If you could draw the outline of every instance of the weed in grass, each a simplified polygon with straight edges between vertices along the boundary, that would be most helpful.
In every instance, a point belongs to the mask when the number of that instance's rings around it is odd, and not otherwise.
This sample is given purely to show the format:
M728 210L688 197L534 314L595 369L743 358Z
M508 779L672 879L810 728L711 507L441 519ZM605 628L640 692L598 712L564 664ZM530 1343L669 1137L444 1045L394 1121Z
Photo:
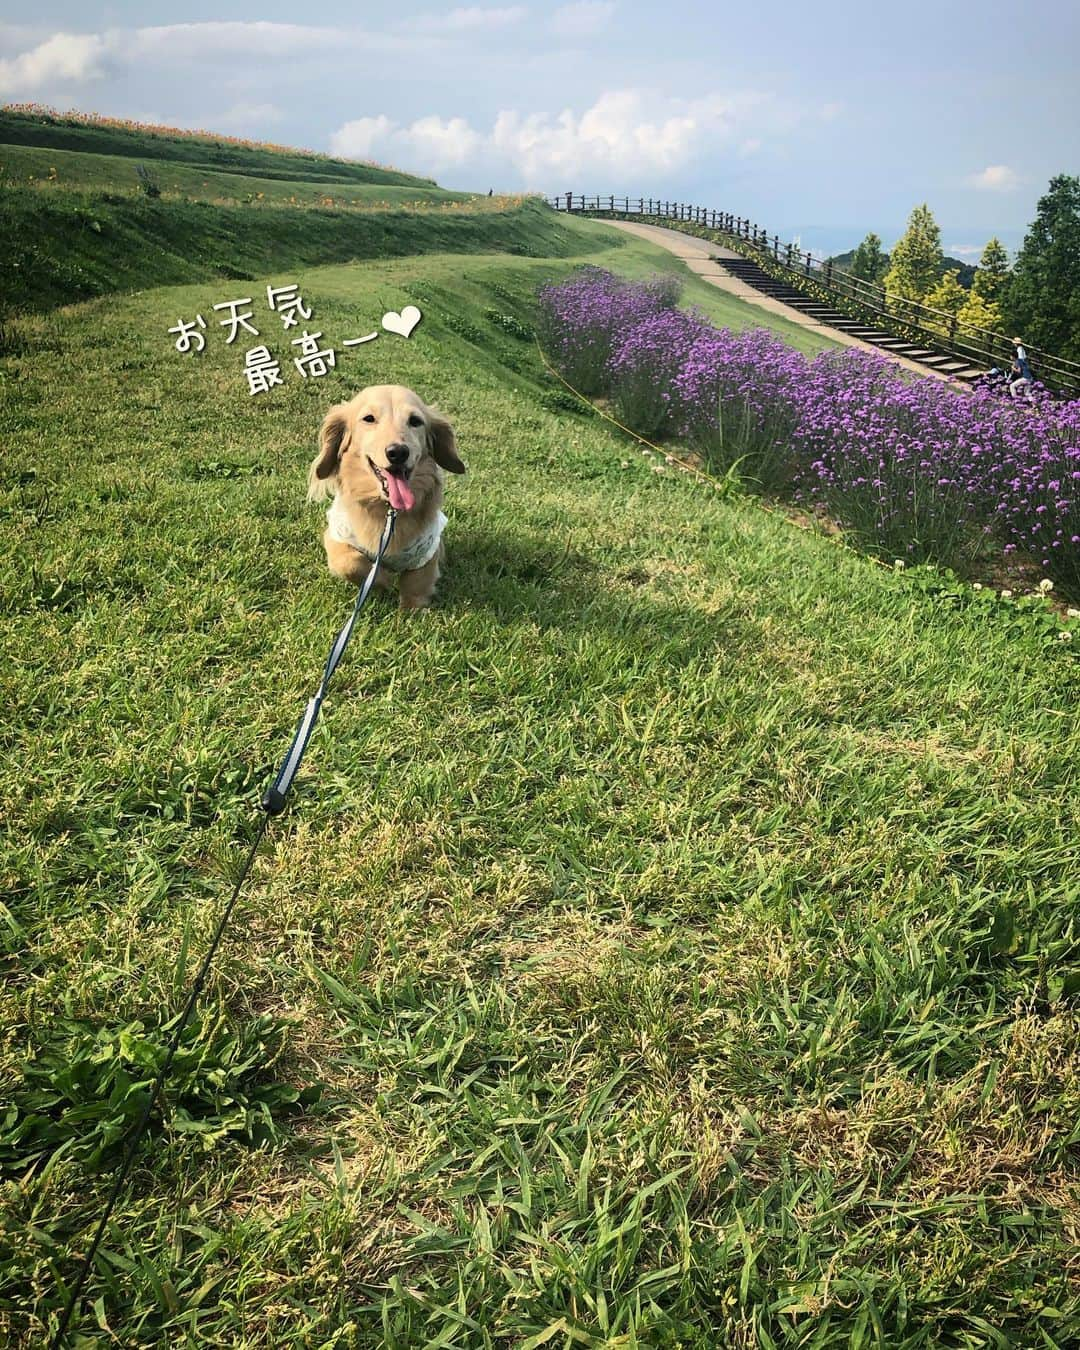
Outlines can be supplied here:
M564 415L568 414L587 418L596 415L591 406L565 389L559 388L542 391L537 402L546 410L557 415Z
M490 308L484 310L484 317L499 328L513 336L522 340L532 340L534 336L534 330L513 316Z
M144 165L138 164L135 170L142 192L150 199L160 198L161 190L151 172Z
M116 1151L144 1110L150 1086L165 1056L171 1025L149 1027L141 1020L110 1029L79 1020L59 1020L34 1037L18 1088L9 1101L0 1138L0 1168L7 1177L23 1174L60 1152L97 1170L106 1160L116 1165ZM166 1100L150 1124L149 1139L160 1129L198 1135L208 1150L230 1135L254 1146L281 1139L280 1119L284 1111L316 1102L320 1088L314 1084L298 1089L270 1077L284 1044L286 1025L266 1015L231 1028L221 1016L208 1022L205 1016L188 1024L172 1064Z

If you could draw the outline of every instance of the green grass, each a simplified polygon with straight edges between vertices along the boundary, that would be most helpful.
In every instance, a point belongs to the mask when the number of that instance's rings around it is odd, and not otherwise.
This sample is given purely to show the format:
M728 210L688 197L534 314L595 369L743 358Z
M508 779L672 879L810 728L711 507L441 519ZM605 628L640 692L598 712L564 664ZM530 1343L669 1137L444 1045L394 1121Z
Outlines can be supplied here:
M273 269L447 251L515 253L554 259L617 250L620 269L638 277L660 269L677 273L686 280L686 297L717 323L743 327L765 322L793 346L811 354L834 344L778 317L768 317L702 282L661 250L625 248L625 237L596 221L554 215L535 199L485 198L438 188L434 182L369 165L199 137L172 136L141 127L95 125L0 108L0 232L6 243L0 257L0 320L13 313L46 310L116 292L211 279L245 282ZM163 194L152 200L143 194L135 170L142 162Z
M150 161L164 173L189 166L226 173L344 185L379 184L434 188L434 181L375 164L337 159L324 155L300 152L286 147L270 148L236 139L220 138L208 133L192 135L142 124L90 123L43 112L32 113L4 106L0 110L0 145L36 147L42 150L75 152L95 156L119 156L138 161Z
M271 269L455 250L463 253L501 251L556 257L577 254L590 236L535 201L434 209L430 211L307 209L279 206L225 205L25 187L0 192L0 231L7 244L0 256L0 295L10 311L48 309L117 291L170 285L203 279L247 283Z
M0 320L14 313L49 309L115 292L213 278L245 282L273 268L410 255L432 251L506 251L556 257L579 251L585 235L544 209L538 199L484 197L438 188L432 181L371 165L200 137L168 136L137 126L92 125L0 109L0 231L6 244L0 256ZM160 195L148 197L137 173L145 169Z
M23 185L32 181L45 188L143 192L137 169L141 165L167 200L171 195L211 202L247 202L260 197L268 204L320 205L330 196L340 206L406 205L419 201L431 203L469 201L475 194L455 192L420 183L388 183L329 179L317 176L250 175L181 162L65 150L0 143L1 182Z
M1 370L5 806L0 817L0 1074L8 1087L0 1121L0 1341L39 1346L56 1317L117 1155L257 816L256 799L284 750L351 596L326 571L304 476L325 407L369 381L409 383L452 417L470 473L449 492L449 567L435 610L413 617L373 604L337 677L288 814L273 824L152 1130L93 1272L78 1331L90 1343L264 1346L1060 1346L1080 1339L1078 1284L1077 735L1074 659L1029 610L881 568L758 507L661 470L596 416L575 415L520 331L533 289L585 258L635 275L676 260L594 223L575 223L576 258L443 254L259 276L297 281L332 340L412 300L425 312L414 335L343 352L331 375L248 398L238 352L213 331L202 357L179 357L165 329L234 292L217 282L147 291L17 321ZM685 293L719 321L761 322L760 314L696 280ZM284 336L265 321L262 339L287 358Z

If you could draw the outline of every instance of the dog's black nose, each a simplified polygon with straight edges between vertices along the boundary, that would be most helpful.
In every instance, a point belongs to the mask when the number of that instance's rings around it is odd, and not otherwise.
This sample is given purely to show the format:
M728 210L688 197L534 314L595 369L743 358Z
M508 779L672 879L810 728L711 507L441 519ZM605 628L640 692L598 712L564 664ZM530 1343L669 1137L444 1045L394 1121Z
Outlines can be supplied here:
M409 455L409 449L406 445L398 443L399 444L392 444L386 448L387 461L390 466L402 466L407 462Z

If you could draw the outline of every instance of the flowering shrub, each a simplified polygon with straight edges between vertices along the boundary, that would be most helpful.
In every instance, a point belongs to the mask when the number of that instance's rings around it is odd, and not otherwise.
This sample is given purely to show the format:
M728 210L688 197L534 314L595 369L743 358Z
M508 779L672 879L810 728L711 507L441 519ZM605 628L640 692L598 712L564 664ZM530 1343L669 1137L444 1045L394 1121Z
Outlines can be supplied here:
M608 385L617 413L630 428L646 436L677 429L679 418L678 404L674 396L677 378L695 344L712 331L702 317L676 309L663 309L615 333L607 366Z
M988 456L987 477L996 489L995 511L1003 526L1006 552L1023 551L1041 563L1045 572L1071 594L1080 596L1080 400L1061 405L1045 403L1032 409L1008 410L1011 415L1000 415L997 442Z
M656 284L630 284L592 267L560 286L548 287L541 295L542 338L566 377L586 393L610 391L625 422L641 434L674 431L684 436L713 467L725 473L735 467L745 483L823 508L867 547L889 558L965 567L993 549L1027 556L1071 595L1080 595L1080 402L1056 404L1043 391L1032 405L1004 399L987 389L962 393L932 378L910 380L887 358L853 349L826 352L809 361L764 329L738 333L712 328L699 314L680 312Z
M541 340L564 375L584 393L595 394L607 391L609 378L608 364L616 337L636 322L674 306L678 297L677 284L664 277L645 283L629 283L599 268L586 266L571 280L558 286L544 287L539 294L540 321L538 326Z
M883 554L915 562L932 561L968 564L985 548L993 519L988 493L973 468L972 441L964 417L966 400L933 380L907 381L888 360L860 351L821 354L813 363L795 401L798 425L793 447L796 460L795 476L798 492L823 506L866 545Z
M740 478L763 491L779 491L790 479L795 421L795 392L807 378L807 359L763 328L738 333L707 327L701 332L673 381L680 417L680 430L711 466L725 473L737 466Z

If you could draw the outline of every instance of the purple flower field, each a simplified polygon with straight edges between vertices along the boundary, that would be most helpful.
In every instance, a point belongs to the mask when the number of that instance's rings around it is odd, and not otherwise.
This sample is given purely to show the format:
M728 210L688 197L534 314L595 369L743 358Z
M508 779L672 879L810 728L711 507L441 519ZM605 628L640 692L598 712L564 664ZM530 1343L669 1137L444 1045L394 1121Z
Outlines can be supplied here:
M555 364L583 393L608 395L624 423L642 435L673 434L686 439L715 471L734 471L745 485L823 510L872 551L887 557L963 568L1001 553L1029 558L1071 596L1080 595L1080 402L1056 403L1043 394L1032 404L1016 404L989 390L961 392L931 378L910 380L887 358L848 348L808 359L763 328L737 332L713 327L699 312L677 310L677 289L668 278L633 284L590 266L565 283L540 291L541 338Z

